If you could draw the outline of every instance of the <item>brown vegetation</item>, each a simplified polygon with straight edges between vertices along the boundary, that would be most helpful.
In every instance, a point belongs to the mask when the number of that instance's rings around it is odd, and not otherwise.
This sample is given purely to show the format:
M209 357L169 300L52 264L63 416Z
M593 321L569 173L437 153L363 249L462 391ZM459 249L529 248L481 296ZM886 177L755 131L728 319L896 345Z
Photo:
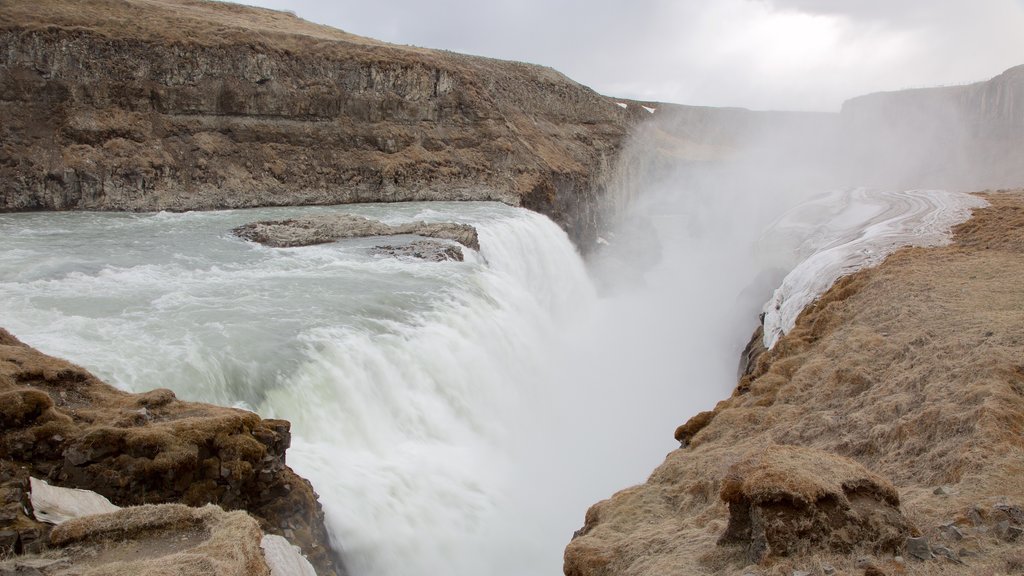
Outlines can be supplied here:
M170 502L198 506L212 502L230 510L248 510L268 533L284 535L300 547L323 575L338 573L335 554L331 551L320 505L310 484L285 465L285 452L291 440L287 421L264 420L251 412L177 400L171 390L159 389L142 394L128 394L103 383L78 366L39 353L0 328L0 488L13 505L4 508L0 533L11 532L9 551L37 551L43 528L26 516L26 477L31 474L55 485L93 490L120 506Z
M1024 191L986 194L991 207L975 211L973 219L955 229L954 243L946 247L900 250L878 266L841 279L801 315L795 328L756 360L731 397L680 430L688 445L671 453L645 484L625 490L591 508L583 529L566 549L565 571L569 576L683 574L788 574L795 569L817 571L829 563L845 574L863 573L856 561L859 555L878 555L866 564L889 574L999 574L1015 561L1024 514L1024 337ZM747 546L716 544L729 523L729 509L720 494L735 503L735 482L730 479L752 452L771 471L779 465L770 458L782 446L801 446L829 454L781 468L783 478L762 484L767 487L790 486L795 479L831 474L849 458L868 470L875 486L895 486L903 514L931 544L918 561L903 550L905 560L897 561L868 538L838 555L834 549L806 546L787 556L768 555L759 566L748 567ZM738 493L748 493L747 478Z
M142 574L154 576L201 576L213 574L227 576L270 576L270 571L263 558L260 544L263 535L256 521L242 511L226 512L214 505L196 508L175 504L163 504L125 508L116 512L70 520L54 528L51 534L51 544L61 549L54 557L62 559L74 566L74 573L83 576L133 576ZM56 563L54 574L61 574L62 563Z

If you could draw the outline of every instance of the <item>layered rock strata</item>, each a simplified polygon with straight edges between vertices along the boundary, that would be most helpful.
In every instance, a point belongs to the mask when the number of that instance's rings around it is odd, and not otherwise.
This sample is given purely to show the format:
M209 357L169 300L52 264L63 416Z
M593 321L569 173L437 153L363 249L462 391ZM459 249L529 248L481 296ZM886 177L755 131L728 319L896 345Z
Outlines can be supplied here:
M43 0L10 4L0 14L0 162L0 210L183 210L261 206L421 200L496 200L541 211L562 225L580 245L595 243L603 174L612 165L629 126L647 112L625 109L549 68L379 42L304 21L289 14L225 3L190 0L99 0L83 4L69 0Z
M843 278L800 315L794 328L770 350L755 355L732 396L681 426L675 436L683 442L643 484L622 491L588 510L585 525L566 548L564 569L568 576L692 574L791 574L796 572L862 574L999 574L1020 571L1019 541L1024 533L1024 445L1020 441L1024 417L1024 293L1018 288L1024 280L1024 191L985 195L991 204L954 229L954 243L945 247L903 249L877 266Z
M32 519L28 475L44 479L57 486L93 490L120 506L176 502L194 507L212 503L229 510L245 510L258 520L263 531L284 536L299 545L321 575L343 573L335 552L331 549L320 505L311 486L285 464L285 451L290 443L289 422L263 419L251 412L177 400L171 390L159 389L140 394L124 393L102 382L78 366L41 354L0 329L0 487L6 494L0 532L8 537L0 540L10 552L38 552L48 529Z

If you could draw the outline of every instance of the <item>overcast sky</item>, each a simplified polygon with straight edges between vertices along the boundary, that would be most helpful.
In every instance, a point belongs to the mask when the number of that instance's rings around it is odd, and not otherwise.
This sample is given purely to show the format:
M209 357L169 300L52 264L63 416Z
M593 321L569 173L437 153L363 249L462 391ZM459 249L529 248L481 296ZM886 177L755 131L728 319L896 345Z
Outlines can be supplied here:
M386 41L548 65L606 95L691 104L769 109L838 110L843 100L867 92L985 80L1016 64L1024 64L1024 0L632 0L244 0L245 3L293 11L305 19Z

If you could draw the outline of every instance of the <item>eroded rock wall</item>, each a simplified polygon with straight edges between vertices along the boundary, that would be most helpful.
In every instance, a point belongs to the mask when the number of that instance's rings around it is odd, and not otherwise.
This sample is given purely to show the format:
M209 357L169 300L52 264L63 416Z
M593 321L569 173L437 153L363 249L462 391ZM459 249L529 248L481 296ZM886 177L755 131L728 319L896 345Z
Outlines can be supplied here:
M548 68L386 44L319 27L282 13L184 0L161 2L96 2L77 10L69 0L49 0L17 6L0 17L0 183L0 210L179 210L255 206L415 200L496 200L529 207L552 216L583 246L595 240L602 173L613 161L635 114Z

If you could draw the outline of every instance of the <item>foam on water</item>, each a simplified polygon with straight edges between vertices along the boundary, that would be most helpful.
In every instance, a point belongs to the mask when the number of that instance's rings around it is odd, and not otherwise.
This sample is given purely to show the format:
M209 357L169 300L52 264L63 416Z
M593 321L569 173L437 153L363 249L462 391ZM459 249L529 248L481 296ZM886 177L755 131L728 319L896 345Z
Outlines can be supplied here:
M466 262L435 263L368 256L373 238L297 249L271 249L240 241L224 232L242 221L325 211L321 208L203 213L139 215L88 214L7 216L0 219L0 232L17 240L4 255L0 296L4 325L32 345L83 364L116 385L132 391L167 386L186 398L242 407L293 422L294 439L288 463L314 483L324 505L329 526L354 574L392 575L496 573L495 556L531 553L514 544L518 528L505 529L516 473L513 436L538 396L546 352L558 347L563 327L592 312L596 298L582 262L563 231L542 215L497 204L347 206L340 209L401 223L412 219L464 221L478 226L482 252L467 251Z

